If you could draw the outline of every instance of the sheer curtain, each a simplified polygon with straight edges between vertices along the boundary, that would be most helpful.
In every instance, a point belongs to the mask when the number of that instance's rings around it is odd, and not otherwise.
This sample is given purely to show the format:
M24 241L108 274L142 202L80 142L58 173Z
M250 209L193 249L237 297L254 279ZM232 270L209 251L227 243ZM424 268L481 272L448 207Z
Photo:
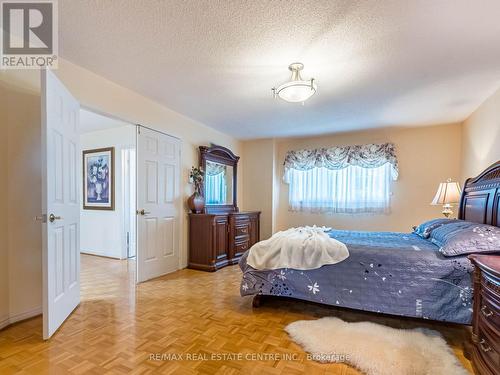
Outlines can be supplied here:
M206 204L224 204L226 199L227 191L226 193L225 175L224 171L214 175L206 175L205 183L206 187L205 191L206 197L205 195Z
M386 213L390 211L390 187L392 167L389 162L379 167L373 168L365 168L351 165L345 168L333 170L322 167L317 167L306 170L289 169L287 177L289 184L289 206L291 210L300 211L344 213Z

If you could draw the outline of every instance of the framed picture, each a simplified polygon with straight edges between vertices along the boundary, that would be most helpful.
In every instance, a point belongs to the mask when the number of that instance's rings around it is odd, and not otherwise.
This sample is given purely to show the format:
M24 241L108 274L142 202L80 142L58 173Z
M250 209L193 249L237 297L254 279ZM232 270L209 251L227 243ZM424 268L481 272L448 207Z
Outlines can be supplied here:
M87 210L114 210L115 202L114 203L115 196L114 191L115 187L114 170L114 147L82 151L83 153L83 208Z

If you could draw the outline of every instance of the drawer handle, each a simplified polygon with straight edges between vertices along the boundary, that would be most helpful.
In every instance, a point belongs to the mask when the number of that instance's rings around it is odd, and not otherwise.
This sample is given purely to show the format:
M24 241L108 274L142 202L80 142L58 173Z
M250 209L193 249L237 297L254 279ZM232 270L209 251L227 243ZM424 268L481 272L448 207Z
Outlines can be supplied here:
M243 233L247 233L247 228L242 228L241 231Z
M491 310L490 311L486 305L483 305L481 309L481 313L486 317L491 317L489 316L493 315L493 312ZM486 310L489 310L489 312L486 312Z
M482 339L479 344L480 344L480 346L483 351L484 352L488 352L492 350L492 349L489 345L485 345L486 343L485 339Z

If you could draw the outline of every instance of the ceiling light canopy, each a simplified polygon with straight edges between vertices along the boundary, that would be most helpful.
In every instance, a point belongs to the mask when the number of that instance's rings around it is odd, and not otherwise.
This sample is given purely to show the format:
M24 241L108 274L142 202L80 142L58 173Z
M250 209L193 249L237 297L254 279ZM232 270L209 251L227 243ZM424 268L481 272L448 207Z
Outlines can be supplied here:
M304 102L316 93L317 87L313 77L309 80L303 80L300 75L300 71L305 67L302 63L293 63L289 65L289 70L292 72L290 81L283 84L276 88L272 88L274 97L278 97L288 102L297 103Z

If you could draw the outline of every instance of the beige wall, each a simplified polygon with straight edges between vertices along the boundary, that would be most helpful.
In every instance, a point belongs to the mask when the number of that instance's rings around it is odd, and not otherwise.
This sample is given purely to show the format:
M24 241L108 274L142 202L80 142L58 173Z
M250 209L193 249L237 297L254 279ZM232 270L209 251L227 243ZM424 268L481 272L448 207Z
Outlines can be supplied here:
M480 106L463 124L463 132L462 136L463 140L462 158L462 180L468 177L472 177L477 175L487 167L495 162L500 160L500 90L499 90Z
M8 238L7 215L6 215L8 204L8 192L6 180L8 165L8 156L7 152L8 136L5 136L7 117L6 109L7 105L6 100L7 96L7 92L4 87L0 86L0 124L2 124L2 129L3 136L0 137L0 176L2 176L0 183L0 212L4 214L0 214L0 328L8 323L9 311L8 256Z
M54 71L64 84L83 106L100 112L118 117L126 121L147 126L177 137L182 140L182 189L186 199L192 192L192 188L188 183L188 175L190 167L198 164L198 146L213 143L230 148L237 156L242 154L242 145L240 141L206 126L169 109L152 100L140 95L133 91L118 85L106 79L67 61L60 59L59 64L59 69ZM35 72L22 72L14 71L0 74L0 79L12 85L19 85L39 93L39 74ZM182 264L187 266L187 216L184 214L182 245ZM243 190L243 167L239 174L239 183L238 200L242 202Z
M274 169L275 141L270 139L243 142L243 153L244 157L240 160L243 166L243 180L246 186L244 190L243 204L244 210L250 210L261 211L261 223L260 233L261 239L267 239L273 234L273 187ZM270 166L265 168L262 166Z
M4 134L8 134L8 140L3 137L0 146L8 141L9 145L8 150L2 146L0 168L1 172L9 162L9 171L0 176L0 208L3 208L0 221L9 216L9 233L8 240L10 256L8 273L0 267L0 323L5 304L4 302L7 286L10 303L10 315L26 313L41 306L41 246L40 225L32 219L41 213L40 118L40 73L35 71L1 71L0 76L0 85L4 88L2 93L10 97L7 107L12 114L7 122L2 122ZM129 122L142 124L180 138L182 142L182 190L184 202L192 192L192 188L188 183L188 171L192 165L198 165L198 146L213 143L230 148L237 155L242 155L242 146L241 142L171 110L134 92L62 59L56 74L83 106L118 117ZM187 266L187 207L183 213L181 245L181 266ZM244 166L240 167L238 200L242 202ZM2 248L0 259L1 264L5 256L5 245L1 242ZM1 225L1 240L5 239L6 225ZM6 274L10 277L8 286L4 279ZM9 189L5 195L5 188Z
M40 105L39 96L21 92L11 91L9 96L8 107L9 118L8 123L8 192L9 202L8 207L9 255L10 315L17 320L23 318L25 314L40 313L42 272L41 265L41 236L40 223L34 220L34 217L41 214L41 152Z
M182 182L184 199L193 192L187 182L189 167L198 163L198 146L214 143L230 148L241 158L238 180L238 200L242 209L262 211L262 238L267 238L272 232L292 226L313 224L352 229L409 231L412 225L427 219L440 216L440 208L429 205L438 183L449 177L463 182L464 177L476 174L500 157L500 93L496 94L486 102L463 124L407 129L386 129L309 138L249 141L241 142L175 112L153 101L62 59L57 75L84 106L136 123L140 123L178 137L182 140ZM39 73L23 71L0 71L0 118L4 135L0 141L0 209L4 214L0 216L0 324L8 311L19 316L39 307L41 299L41 244L39 224L33 221L34 216L40 214L41 178L40 164ZM391 215L327 215L292 213L288 211L287 185L281 182L283 160L286 151L294 149L389 141L395 142L400 164L400 179L393 184L392 211ZM182 265L187 265L187 220L184 214L181 251Z
M198 165L198 146L213 143L230 148L237 156L242 154L242 145L240 141L175 112L155 102L132 91L115 84L82 68L68 62L59 61L59 69L56 73L65 85L80 102L84 106L113 115L130 122L142 124L180 138L182 142L182 190L186 199L193 192L191 187L188 183L188 175L191 165ZM187 221L187 215L184 215L182 226L183 230L181 249L181 262L183 266L187 266L187 248L188 244L187 237L188 230ZM238 184L238 200L242 201L243 191L243 174L240 172Z
M3 190L0 194L7 201L2 202L2 221L0 225L5 232L2 236L7 252L8 273L2 275L7 275L9 283L3 286L0 295L8 294L8 322L14 322L41 312L41 233L39 224L33 218L41 213L40 135L40 103L38 95L2 86L3 117L2 126L2 142L6 142L2 148L1 159L2 165L6 165L6 172L2 173L3 178L0 184Z
M256 156L246 152L248 143L244 144L246 166L253 164L259 167L258 177L251 181L245 180L245 206L256 209L265 208L263 222L275 221L274 231L302 225L325 225L343 229L399 231L410 231L412 226L425 220L440 216L441 208L429 204L435 194L438 184L450 177L455 180L460 178L461 125L453 124L441 126L397 129L384 129L308 138L280 139L276 141L275 149L276 155L274 165L256 152ZM361 215L300 213L288 211L288 186L282 182L284 156L288 150L354 144L377 143L393 142L396 146L400 170L399 179L392 183L391 214L371 214ZM273 211L269 213L267 200L262 203L262 197L269 196L268 177L274 167ZM254 162L248 159L258 157ZM252 194L248 194L251 188Z

